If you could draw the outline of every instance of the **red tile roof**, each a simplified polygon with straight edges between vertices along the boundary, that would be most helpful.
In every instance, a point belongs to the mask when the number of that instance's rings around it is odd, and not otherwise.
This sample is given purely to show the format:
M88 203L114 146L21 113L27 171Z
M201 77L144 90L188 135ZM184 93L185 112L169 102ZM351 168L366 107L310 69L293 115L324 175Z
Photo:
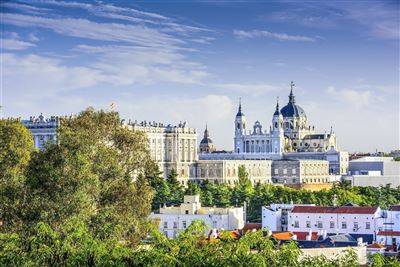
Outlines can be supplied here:
M375 243L374 244L368 245L367 248L371 248L380 249L385 248L385 246L381 244Z
M252 229L258 230L262 228L262 224L260 223L246 223L242 229L242 231L247 231L254 230Z
M292 238L294 234L291 232L278 232L280 233L276 233L272 234L273 237L278 240L285 240L283 241L291 240L291 238Z
M306 236L310 233L308 232L292 232L297 235L297 239L300 240L306 240ZM316 232L312 232L312 235L311 240L317 240L318 238L318 233Z
M386 236L400 236L400 231L379 231L377 235Z
M316 206L295 206L292 211L292 213L335 213L356 214L373 214L377 211L378 207L364 207L344 206L340 207Z

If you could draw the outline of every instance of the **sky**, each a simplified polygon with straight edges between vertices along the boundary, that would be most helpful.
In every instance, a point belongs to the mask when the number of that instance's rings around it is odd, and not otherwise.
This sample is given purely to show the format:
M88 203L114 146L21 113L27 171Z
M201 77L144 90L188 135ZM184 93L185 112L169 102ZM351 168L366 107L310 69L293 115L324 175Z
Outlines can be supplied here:
M111 103L124 119L154 121L173 124L186 121L189 126L198 128L200 142L206 123L217 150L233 148L234 122L240 97L249 131L256 120L260 121L265 129L269 129L278 96L281 108L287 103L291 80L295 83L296 102L305 110L310 124L315 126L316 132L323 133L333 127L340 149L351 152L362 151L369 152L399 149L399 15L400 6L398 1L160 1L86 1L23 0L19 1L0 1L1 35L1 88L0 101L2 116L27 118L41 114L47 116L76 114L90 106L100 109L111 110Z

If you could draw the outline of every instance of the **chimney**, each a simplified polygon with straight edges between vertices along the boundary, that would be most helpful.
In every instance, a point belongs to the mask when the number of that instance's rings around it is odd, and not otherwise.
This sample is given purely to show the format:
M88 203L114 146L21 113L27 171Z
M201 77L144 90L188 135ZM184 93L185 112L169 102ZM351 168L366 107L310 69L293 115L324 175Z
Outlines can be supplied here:
M322 230L323 239L325 240L327 237L327 230Z

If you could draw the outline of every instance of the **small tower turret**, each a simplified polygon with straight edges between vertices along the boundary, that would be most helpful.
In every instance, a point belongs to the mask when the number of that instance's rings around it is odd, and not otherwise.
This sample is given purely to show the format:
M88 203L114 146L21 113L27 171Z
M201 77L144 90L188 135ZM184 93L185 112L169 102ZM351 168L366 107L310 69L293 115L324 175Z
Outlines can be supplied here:
M216 150L214 145L213 142L209 136L209 133L208 128L206 123L206 127L204 132L204 136L200 143L199 148L199 152L202 153L211 153L215 151Z
M272 153L282 154L284 145L284 138L283 121L283 117L280 111L279 104L279 98L277 98L276 110L275 111L273 115L272 124L271 136L272 148Z
M243 148L243 135L245 135L246 119L244 113L242 113L241 99L239 99L239 106L238 111L235 118L235 132L234 143L235 151L236 153L240 153L244 151Z

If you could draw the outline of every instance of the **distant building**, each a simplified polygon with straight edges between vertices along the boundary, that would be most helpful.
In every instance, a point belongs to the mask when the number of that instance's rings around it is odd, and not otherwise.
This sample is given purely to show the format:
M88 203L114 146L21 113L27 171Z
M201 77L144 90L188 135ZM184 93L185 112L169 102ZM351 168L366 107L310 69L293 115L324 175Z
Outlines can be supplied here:
M292 204L272 204L268 207L264 206L262 208L262 228L267 229L274 232L279 231L277 232L284 231L282 232L288 231L288 215L292 210L295 206L316 206L313 204L296 204L290 203Z
M400 205L391 205L387 211L385 211L386 215L379 225L380 230L377 234L376 241L382 244L393 246L394 245L398 249L400 245Z
M354 186L376 186L374 187L384 186L388 184L393 188L397 188L400 184L400 161L394 161L392 157L363 157L349 162L349 168L348 175L343 176L343 179L350 182Z
M296 206L289 212L288 227L288 231L297 231L301 232L316 231L326 231L327 234L349 234L355 238L362 237L365 242L372 243L376 236L375 237L376 232L383 229L379 225L385 215L379 207L363 207L353 206L348 206L333 207L315 206Z
M184 231L195 219L199 219L205 222L208 227L208 230L215 229L233 230L238 229L242 229L244 225L245 216L243 207L230 207L226 208L206 207L202 207L200 201L200 195L194 195L192 196L184 196L184 203L177 207L164 207L160 208L160 212L156 214L152 213L150 216L151 219L156 219L159 223L159 228L162 233L169 238L174 238L178 235L180 231Z
M295 204L272 204L268 207L262 207L262 223L263 229L268 229L272 231L287 231L295 233L298 235L309 235L312 237L311 233L317 232L321 236L327 236L340 234L349 235L356 239L362 238L364 242L372 243L376 238L376 234L380 231L388 230L395 231L397 226L390 228L386 227L386 223L390 224L400 216L396 214L392 215L388 215L388 212L377 207L361 207L350 204L338 207L336 206L322 206ZM389 216L394 218L388 219Z
M211 153L215 151L216 151L216 149L213 143L213 142L209 136L209 134L207 126L204 132L204 136L202 140L200 142L199 149L199 153Z
M166 178L170 174L173 168L177 172L178 180L185 186L188 180L188 179L194 175L193 171L194 163L198 160L197 151L197 132L195 128L188 127L185 122L174 126L169 124L165 125L161 123L143 121L139 123L135 121L135 122L130 121L124 125L134 131L141 131L147 134L149 142L150 153L153 160L156 161L160 169Z
M192 182L200 183L205 180L215 183L222 183L227 184L233 186L238 179L238 170L240 166L244 166L250 180L252 184L261 183L271 183L271 167L272 161L268 160L261 161L253 160L199 160L194 164L195 172L195 176L190 178Z
M278 102L273 114L271 124L268 130L263 130L260 120L255 122L252 130L246 130L248 123L242 108L242 103L240 102L234 122L234 142L233 151L229 153L203 153L199 154L199 160L280 160L284 159L289 160L315 160L328 161L329 164L328 171L330 175L343 175L347 173L349 156L347 152L339 151L336 140L336 136L332 129L324 134L316 134L314 131L314 126L310 126L304 110L296 103L293 88L294 84L292 82L288 103L281 109Z
M247 122L240 102L238 111L236 115L235 122L234 152L239 154L244 153L265 154L266 153L281 155L286 152L323 152L336 147L336 137L331 128L330 133L318 134L314 134L314 126L310 126L304 110L296 103L293 91L294 85L292 81L288 102L281 110L278 101L272 119L271 125L268 130L263 131L261 123L257 120L254 124L253 129L247 132L246 127Z
M273 183L284 184L293 184L312 183L316 184L327 183L329 182L329 162L324 160L276 160L272 162L272 179Z
M57 139L57 130L59 126L60 122L58 117L54 116L47 118L44 117L42 113L36 118L35 116L31 116L28 120L21 120L22 124L29 130L33 138L34 143L34 147L40 150L44 149L46 144L49 142L55 142Z

